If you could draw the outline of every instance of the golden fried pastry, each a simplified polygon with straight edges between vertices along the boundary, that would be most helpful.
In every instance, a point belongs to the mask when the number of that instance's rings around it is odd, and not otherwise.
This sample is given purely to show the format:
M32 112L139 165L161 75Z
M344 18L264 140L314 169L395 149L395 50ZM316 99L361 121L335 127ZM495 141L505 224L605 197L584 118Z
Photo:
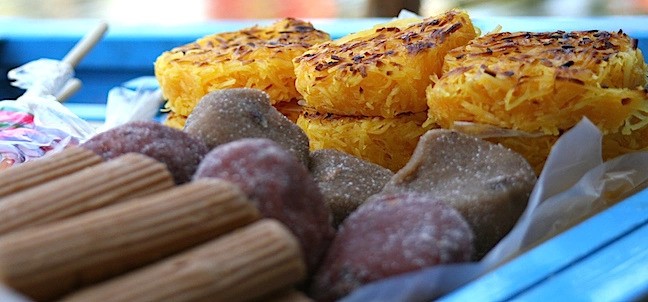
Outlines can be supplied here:
M305 100L304 106L312 111L342 115L394 117L401 113L426 111L425 90L430 83L429 76L441 74L444 55L453 48L464 45L477 36L467 13L458 11L450 11L439 16L423 19L409 19L392 21L348 36L341 39L316 45L295 60L296 87Z
M646 76L648 69L635 41L622 32L614 33L599 31L565 32L559 31L547 33L500 33L487 35L474 40L465 47L453 50L446 56L445 73L427 91L430 121L449 129L457 121L465 121L548 135L555 135L574 126L583 116L587 117L605 133L622 133L627 134L648 124L648 99L645 89L638 89L648 84Z
M395 171L401 168L406 164L415 148L420 136L433 126L422 127L427 115L423 112L414 114L403 114L393 118L338 116L330 114L323 114L304 112L297 121L297 125L305 131L310 140L310 150L327 149L335 149L345 152Z
M526 32L489 34L471 41L467 46L453 50L446 56L443 76L427 89L429 112L428 122L447 128L457 127L457 123L466 122L518 131L523 135L486 137L491 141L500 143L522 154L539 174L553 144L563 132L569 129L586 116L605 134L603 152L606 159L628 152L645 149L648 145L648 94L644 86L648 85L648 68L635 41L622 32L589 31L569 32L559 32L531 33Z
M173 112L182 116L188 116L201 97L214 90L226 88L256 88L266 91L274 104L301 98L294 85L295 80L292 59L302 54L311 45L330 40L329 35L314 28L311 23L290 18L286 18L266 27L256 26L238 31L215 34L201 38L194 42L168 51L159 56L155 63L155 73L167 102L166 107ZM179 125L178 120L169 119L169 125Z
M559 136L545 135L534 137L497 137L485 138L486 140L500 144L509 148L525 157L538 175L541 171L554 143L558 140ZM628 136L621 133L613 133L604 135L602 142L602 152L603 160L608 160L627 153L639 151L644 151L648 149L648 126L643 128L633 131Z
M273 105L274 107L291 121L295 124L297 120L302 111L302 107L298 103L297 101L292 101L288 102L283 102ZM178 129L184 129L188 116L183 116L173 112L168 112L168 113L164 121L164 124L170 127Z
M172 111L168 111L166 118L163 123L167 126L178 129L183 129L186 123L187 117L176 113Z
M295 124L302 111L302 106L300 105L299 104L298 100L293 100L293 101L274 104L274 107L291 121Z

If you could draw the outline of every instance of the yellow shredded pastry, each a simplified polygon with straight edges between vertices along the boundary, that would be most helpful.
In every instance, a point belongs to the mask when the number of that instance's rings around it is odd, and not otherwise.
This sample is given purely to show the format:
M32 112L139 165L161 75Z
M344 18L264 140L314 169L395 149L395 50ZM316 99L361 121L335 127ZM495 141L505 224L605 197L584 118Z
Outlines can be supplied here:
M549 154L554 143L558 140L559 136L546 135L538 137L510 137L486 138L486 140L503 145L508 148L521 154L531 165L537 174L539 175ZM626 135L619 133L608 134L603 136L602 147L602 154L605 161L627 153L639 151L648 151L648 126Z
M346 152L368 161L378 164L391 170L396 171L404 166L411 156L421 135L434 126L421 127L426 118L426 113L408 114L400 115L394 118L337 116L330 114L318 114L304 112L297 121L297 125L305 131L310 140L310 146L312 150L323 149L335 149Z
M183 129L186 122L187 117L185 116L180 115L173 112L168 112L166 118L163 123L167 126L178 129Z
M429 122L449 127L458 121L463 121L493 125L504 128L555 135L574 126L583 117L587 117L605 133L622 133L627 134L648 124L648 97L644 87L648 84L646 76L648 70L640 50L636 46L636 41L621 32L586 31L581 32L525 33L496 33L475 39L465 47L453 50L446 56L445 73L428 88Z
M254 88L266 91L274 104L301 98L294 85L295 80L292 59L300 55L314 44L330 40L329 35L314 28L311 23L289 18L286 18L266 27L257 26L233 32L220 33L204 37L192 43L165 52L159 56L155 63L155 72L164 96L168 100L166 107L173 112L185 116L189 115L199 100L209 92L219 89L232 88Z
M342 115L394 117L401 113L426 111L425 88L430 84L430 75L441 75L444 55L453 48L464 45L477 36L468 14L453 10L439 16L422 19L412 19L398 20L379 25L371 29L352 34L341 39L316 45L302 55L294 59L297 89L304 98L304 106L312 111Z

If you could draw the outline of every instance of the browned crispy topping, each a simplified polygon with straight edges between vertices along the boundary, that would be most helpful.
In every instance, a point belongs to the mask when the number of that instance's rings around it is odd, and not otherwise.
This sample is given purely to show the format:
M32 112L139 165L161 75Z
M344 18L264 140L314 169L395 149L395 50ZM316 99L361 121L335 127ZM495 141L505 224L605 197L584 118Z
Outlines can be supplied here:
M481 68L483 69L484 73L485 73L493 77L496 77L497 73L494 71L490 69L488 69L488 67L484 65L482 65Z
M561 65L561 67L569 67L573 66L575 62L571 60L568 61Z
M310 108L304 107L301 113L304 117L313 120L321 119L326 120L332 120L344 118L344 119L361 120L368 118L363 116L347 115L342 115L330 113L326 113L315 111ZM405 112L407 113L402 113L397 115L397 117L410 117L416 115L416 113Z
M252 62L255 60L245 58L251 53L263 48L270 49L278 53L282 52L284 48L295 48L305 50L314 44L329 40L329 35L314 28L311 23L291 18L286 18L268 27L264 27L256 26L238 31L221 33L205 37L193 43L178 47L171 50L172 53L181 53L184 57L175 59L172 61L194 61L198 64L205 64L209 60L192 60L191 57L208 55L210 60L223 61L221 60L235 59L240 60L244 63Z
M524 61L530 57L551 59L560 59L560 57L568 57L574 54L586 54L590 57L605 60L604 56L625 50L629 44L633 48L633 41L624 32L612 33L604 31L594 30L590 31L584 31L566 32L562 31L534 33L528 32L504 32L486 35L475 39L464 48L455 50L450 53L459 61L467 55L473 57L477 56L506 55L519 58Z
M475 64L485 73L494 76L498 74L505 76L515 76L516 70L498 68L503 61L516 62L515 66L522 67L529 64L539 64L547 67L560 69L561 74L557 76L557 80L566 81L582 85L583 81L574 76L580 70L595 70L601 62L608 61L620 52L636 48L636 42L621 31L613 32L592 30L568 32L563 31L534 33L530 32L503 32L486 35L475 39L466 46L451 51L446 58L446 64L447 72L453 72L454 69ZM573 73L567 71L573 69Z
M568 77L556 76L556 80L562 81L566 81L574 83L580 85L585 85L585 82L579 79L573 78Z
M451 34L460 29L463 25L457 11L450 11L442 17L436 18L428 18L403 28L388 26L377 28L367 39L351 40L341 44L334 42L321 43L294 61L298 63L304 61L313 63L315 70L322 71L331 68L337 68L345 70L352 74L359 74L366 78L368 68L375 66L379 67L385 65L385 58L405 54L414 55L432 48L441 43ZM403 68L400 64L390 62L394 68ZM387 71L388 75L392 71Z

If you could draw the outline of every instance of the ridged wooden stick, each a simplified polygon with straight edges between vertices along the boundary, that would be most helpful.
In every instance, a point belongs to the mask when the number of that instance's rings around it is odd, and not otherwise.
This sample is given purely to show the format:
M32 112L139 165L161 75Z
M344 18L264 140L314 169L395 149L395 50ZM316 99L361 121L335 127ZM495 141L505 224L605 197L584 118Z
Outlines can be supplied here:
M174 185L173 178L165 165L144 155L132 153L121 156L113 160L93 166L69 175L29 189L7 196L0 201L0 235L23 228L55 221L135 197L142 196L155 192L170 188Z
M209 240L261 218L259 212L238 187L225 181L214 179L204 179L151 195L118 204L57 222L12 233L0 238L0 282L5 284L38 301L51 300L82 286L91 284L142 266ZM154 278L167 278L164 274Z
M70 147L58 153L54 154L7 169L0 172L0 198L29 188L75 172L102 162L102 158L91 151L78 147Z
M105 302L120 301L140 302L147 301L211 301L215 302L224 301L231 302L252 300L283 288L290 287L304 278L306 273L306 268L298 241L288 229L276 220L265 219L169 259L76 293L63 299L67 302L88 301L101 301Z

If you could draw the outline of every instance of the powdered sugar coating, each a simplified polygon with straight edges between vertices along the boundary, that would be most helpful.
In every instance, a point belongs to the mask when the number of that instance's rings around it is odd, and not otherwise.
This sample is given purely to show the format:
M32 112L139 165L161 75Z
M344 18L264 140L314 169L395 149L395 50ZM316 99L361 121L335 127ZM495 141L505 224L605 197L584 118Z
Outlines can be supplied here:
M245 138L266 138L274 141L295 155L304 165L308 166L309 148L308 138L301 128L292 122L270 104L269 96L261 90L245 88L233 88L214 91L204 96L187 119L184 131L202 139L212 149L222 144Z
M536 180L534 170L522 156L502 146L474 137L448 130L437 129L429 131L421 137L413 154L406 166L399 170L385 186L383 193L416 192L431 194L455 208L462 214L471 226L475 233L476 258L481 258L509 232L523 211Z
M303 248L307 265L311 271L318 265L324 253L328 247L334 235L329 209L324 204L322 196L315 183L305 166L298 162L294 156L276 143L267 139L252 138L239 140L221 145L207 154L199 166L194 178L214 177L224 179L239 185L255 204L264 216L277 219L290 228L299 240Z
M165 164L173 176L174 180L177 184L188 182L191 178L201 160L209 150L203 142L183 132L152 121L139 121L128 123L98 134L80 146L93 151L105 159L111 159L130 152L141 153L157 160Z
M333 224L336 227L352 212L368 198L372 195L378 193L389 180L393 176L393 172L383 167L366 161L344 152L332 149L322 149L311 152L310 164L309 168L324 197L325 202L331 211L333 216Z
M413 193L375 195L362 205L343 222L322 265L315 276L311 292L317 301L335 301L364 284L390 276L440 264L469 261L473 255L473 234L468 224L455 209L429 195Z

